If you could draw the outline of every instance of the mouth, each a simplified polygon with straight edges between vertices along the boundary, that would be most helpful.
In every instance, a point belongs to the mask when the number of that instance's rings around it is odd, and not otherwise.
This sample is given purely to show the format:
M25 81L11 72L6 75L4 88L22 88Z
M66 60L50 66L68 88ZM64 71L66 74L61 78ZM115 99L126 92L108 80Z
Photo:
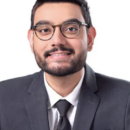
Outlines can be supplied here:
M67 55L71 55L71 52L63 52L59 53L51 53L47 55L49 56L62 56Z
M73 53L69 52L52 52L54 53L50 53L46 56L49 58L60 59L65 59L69 57L71 57L69 56Z

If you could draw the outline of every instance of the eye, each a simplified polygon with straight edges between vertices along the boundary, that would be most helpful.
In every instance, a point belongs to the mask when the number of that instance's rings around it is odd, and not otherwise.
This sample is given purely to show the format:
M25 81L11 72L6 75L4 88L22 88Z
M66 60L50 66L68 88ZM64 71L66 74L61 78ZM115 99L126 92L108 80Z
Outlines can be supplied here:
M52 33L53 31L53 29L50 25L46 26L48 25L44 25L42 26L38 26L36 30L37 30L37 34L38 33L41 35L48 35Z
M48 33L52 31L48 28L43 28L45 29L40 29L39 32L42 33Z
M70 32L77 31L77 28L71 27L70 27L65 30L67 31L72 31Z
M77 33L79 29L78 25L74 23L70 23L72 24L66 24L62 27L64 28L62 28L64 33Z

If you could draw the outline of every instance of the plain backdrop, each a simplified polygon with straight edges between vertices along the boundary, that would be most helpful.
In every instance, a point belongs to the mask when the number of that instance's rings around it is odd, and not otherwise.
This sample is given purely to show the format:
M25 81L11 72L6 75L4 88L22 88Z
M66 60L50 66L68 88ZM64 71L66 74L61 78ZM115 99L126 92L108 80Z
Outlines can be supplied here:
M95 72L101 73L105 75L123 79L130 81L130 0L88 0L89 5L93 24L97 31L97 34L93 50L88 54L87 63L93 68ZM33 53L31 51L27 37L27 33L30 26L30 20L31 10L36 0L0 0L0 81L12 78L19 77L26 75L31 74L40 70L37 65L35 61Z

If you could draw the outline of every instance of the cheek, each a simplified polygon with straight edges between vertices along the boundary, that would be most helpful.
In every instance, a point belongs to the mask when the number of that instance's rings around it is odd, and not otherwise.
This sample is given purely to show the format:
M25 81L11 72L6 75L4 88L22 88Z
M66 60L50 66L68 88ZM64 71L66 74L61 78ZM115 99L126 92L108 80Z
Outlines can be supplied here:
M87 50L88 43L87 45L88 42L87 39L82 39L81 42L82 49Z
M75 46L77 49L77 50L81 52L82 51L86 50L87 52L88 41L86 29L85 27L83 31L82 29L78 37L77 38L76 40L75 38L75 44L76 42Z
M77 54L82 52L83 51L87 51L87 39L76 39L72 42L71 46L72 44L72 46L75 51L76 54L77 52Z
M40 40L36 38L34 38L34 48L35 52L36 52L41 55L42 54L43 54L46 49L47 45L45 42Z

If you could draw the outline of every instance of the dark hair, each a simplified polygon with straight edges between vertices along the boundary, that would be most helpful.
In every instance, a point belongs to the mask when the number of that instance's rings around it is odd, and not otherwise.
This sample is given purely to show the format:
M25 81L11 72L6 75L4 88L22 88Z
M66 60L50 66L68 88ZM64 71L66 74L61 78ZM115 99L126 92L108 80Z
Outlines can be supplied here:
M82 13L86 23L87 23L89 28L90 27L92 26L91 16L90 15L88 4L86 1L87 0L37 0L32 9L31 16L31 30L33 28L34 24L34 19L35 13L38 7L40 7L43 3L52 2L65 2L74 3L80 6L82 11Z

